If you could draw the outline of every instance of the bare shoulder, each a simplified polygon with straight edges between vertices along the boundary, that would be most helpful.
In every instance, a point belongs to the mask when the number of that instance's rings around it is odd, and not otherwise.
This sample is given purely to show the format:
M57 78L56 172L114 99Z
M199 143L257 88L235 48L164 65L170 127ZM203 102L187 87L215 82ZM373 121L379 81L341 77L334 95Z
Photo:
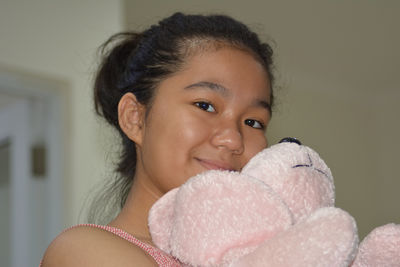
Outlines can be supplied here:
M42 267L61 266L59 267L68 266L118 266L157 266L156 262L143 250L131 243L113 234L97 228L89 227L76 227L62 233L52 242L46 251L43 260Z

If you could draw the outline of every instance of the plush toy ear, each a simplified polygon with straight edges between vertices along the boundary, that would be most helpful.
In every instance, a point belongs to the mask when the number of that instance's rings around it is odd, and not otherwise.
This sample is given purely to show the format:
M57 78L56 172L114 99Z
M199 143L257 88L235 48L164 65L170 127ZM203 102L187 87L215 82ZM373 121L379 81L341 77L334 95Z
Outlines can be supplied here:
M296 221L306 217L317 209L322 207L333 206L335 197L333 179L330 170L324 162L315 151L305 146L294 143L285 142L270 147L262 151L252 158L247 165L243 168L242 173L260 180L270 186L284 201L288 206L293 214Z
M378 266L386 266L391 267L400 266L400 226L392 223L376 228L364 238L360 245L358 254L352 266L353 267Z
M152 239L156 246L167 253L171 253L170 245L169 241L170 241L171 232L173 227L174 221L173 215L176 196L178 192L179 188L175 188L168 192L153 205L149 212L148 223L150 232Z
M260 245L255 251L245 256L230 266L237 267L281 267L294 266L298 267L321 266L349 266L354 259L357 247L358 240L356 224L353 218L346 212L337 208L331 207L326 207L316 211L304 220ZM382 265L364 265L367 266L384 266Z

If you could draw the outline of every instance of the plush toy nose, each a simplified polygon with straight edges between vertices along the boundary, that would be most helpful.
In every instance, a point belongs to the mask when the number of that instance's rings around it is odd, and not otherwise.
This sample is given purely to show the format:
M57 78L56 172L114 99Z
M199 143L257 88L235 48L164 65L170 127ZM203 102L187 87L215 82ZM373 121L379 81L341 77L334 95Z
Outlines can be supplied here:
M278 142L281 143L287 142L291 143L295 143L299 145L302 145L300 141L298 139L291 137L286 137L282 139Z

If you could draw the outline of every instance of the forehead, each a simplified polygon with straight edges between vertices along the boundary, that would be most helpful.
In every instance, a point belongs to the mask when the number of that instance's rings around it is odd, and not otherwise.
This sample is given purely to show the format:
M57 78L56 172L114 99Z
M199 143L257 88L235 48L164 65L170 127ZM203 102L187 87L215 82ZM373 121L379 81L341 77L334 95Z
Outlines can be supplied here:
M183 58L185 62L189 61L195 56L202 54L217 52L219 50L224 49L241 51L250 55L263 66L266 68L262 63L262 61L258 55L249 48L244 45L237 44L231 43L225 40L220 40L211 38L204 37L199 38L194 38L183 40L180 46L180 50L181 58ZM265 69L266 73L269 72Z
M188 57L181 70L174 75L189 83L193 83L202 81L220 84L231 91L236 92L244 92L248 91L260 97L264 96L269 101L270 89L270 83L267 72L262 64L248 51L231 47L224 46L216 49L205 50Z

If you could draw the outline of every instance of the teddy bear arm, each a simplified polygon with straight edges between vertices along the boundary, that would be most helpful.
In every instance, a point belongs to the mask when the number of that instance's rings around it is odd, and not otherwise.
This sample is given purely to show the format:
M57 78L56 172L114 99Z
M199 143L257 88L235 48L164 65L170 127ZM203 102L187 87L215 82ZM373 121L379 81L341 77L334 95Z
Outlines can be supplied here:
M271 239L265 242L253 252L243 257L231 265L235 267L248 266L272 266L276 267L291 266L305 267L306 266L349 266L354 258L358 241L357 231L354 219L347 213L337 208L329 207L317 210L311 216Z
M393 267L400 266L400 224L388 224L376 228L367 235L361 243L358 252L357 256L352 266L353 267L385 266Z
M154 243L157 246L186 264L196 266L212 266L224 264L240 257L253 250L265 240L290 227L293 223L293 219L288 208L278 196L268 186L257 180L232 172L210 171L194 177L188 181L175 192L168 193L153 205L149 218L149 224Z

